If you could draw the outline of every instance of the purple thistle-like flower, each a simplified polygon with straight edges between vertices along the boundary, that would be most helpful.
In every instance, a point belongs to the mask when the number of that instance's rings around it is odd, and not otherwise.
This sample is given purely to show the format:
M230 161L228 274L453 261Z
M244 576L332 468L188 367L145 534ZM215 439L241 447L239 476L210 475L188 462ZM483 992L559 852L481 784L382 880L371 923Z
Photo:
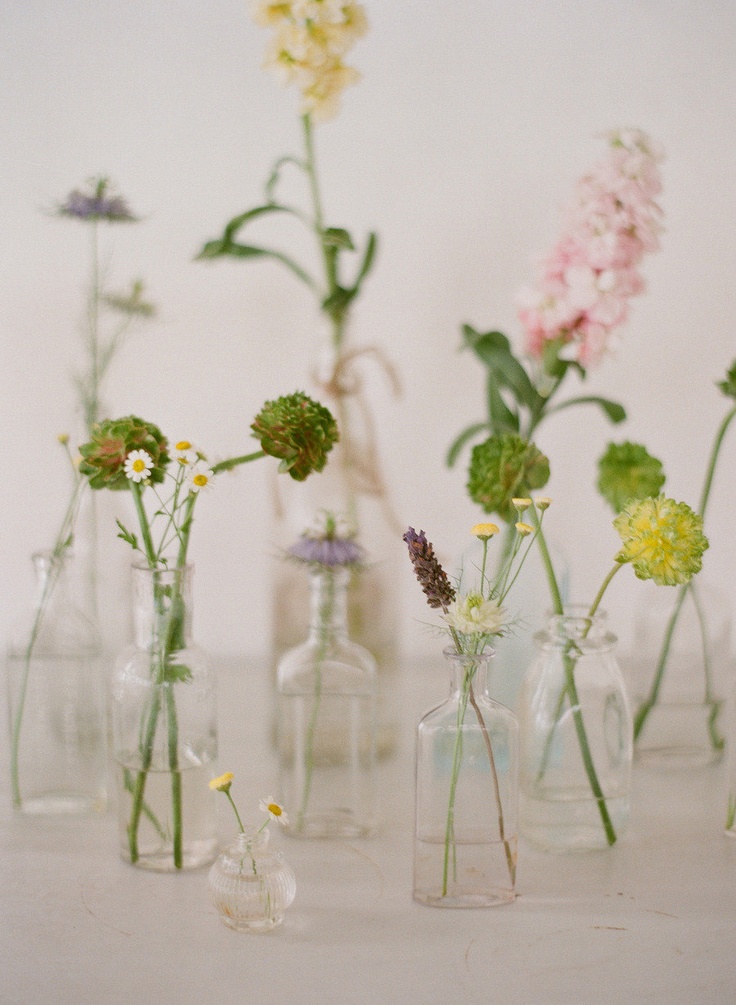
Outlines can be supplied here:
M315 537L303 534L288 550L289 556L303 562L331 567L339 567L356 566L364 559L364 549L352 538L330 537Z
M131 222L137 220L128 207L126 200L121 195L114 195L109 192L109 181L104 178L90 180L90 191L86 193L78 190L72 191L65 202L58 208L59 215L71 217L85 221Z
M427 599L428 605L433 608L439 608L446 610L455 598L456 593L443 569L435 555L432 544L428 541L423 531L417 533L411 526L402 538L407 545L416 576Z

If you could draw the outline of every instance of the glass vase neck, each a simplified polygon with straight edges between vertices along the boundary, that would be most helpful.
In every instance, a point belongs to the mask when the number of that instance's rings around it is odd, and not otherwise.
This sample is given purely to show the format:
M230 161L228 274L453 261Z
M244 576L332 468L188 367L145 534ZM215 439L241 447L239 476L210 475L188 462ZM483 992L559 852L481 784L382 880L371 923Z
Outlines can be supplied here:
M165 649L170 650L181 649L190 641L192 612L191 593L193 566L189 565L177 568L152 568L133 565L134 616L134 627L136 643L141 648L156 650Z
M324 641L326 637L334 638L347 636L347 589L350 576L350 572L343 567L321 567L310 571L310 614L309 637L310 641Z
M602 648L610 648L617 640L615 636L607 630L607 613L601 609L591 617L588 612L590 607L582 605L569 605L564 608L563 614L549 614L546 629L537 635L537 641L544 646L565 646L572 642L579 646Z
M478 654L463 654L448 646L443 652L450 665L451 677L450 685L452 693L463 691L470 682L476 694L486 694L488 690L488 679L492 660L495 655L495 649L487 648Z

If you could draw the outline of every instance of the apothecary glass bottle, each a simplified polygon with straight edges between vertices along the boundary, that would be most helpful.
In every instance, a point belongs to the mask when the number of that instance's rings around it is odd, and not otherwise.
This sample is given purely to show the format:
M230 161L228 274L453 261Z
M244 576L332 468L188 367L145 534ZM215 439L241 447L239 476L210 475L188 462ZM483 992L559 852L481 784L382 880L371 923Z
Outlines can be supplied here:
M168 569L133 568L135 644L121 655L114 669L111 697L121 857L142 868L167 871L199 867L212 861L217 849L215 796L207 784L216 771L217 742L215 677L205 654L191 639L191 566Z
M420 721L417 732L414 879L414 899L436 907L482 907L510 903L515 897L518 798L519 728L515 714L488 695L488 670L494 650L466 656L449 648L443 650L451 669L450 697Z
M269 845L269 829L248 829L238 834L230 845L218 855L209 872L208 881L211 899L224 924L238 931L249 932L268 932L281 924L285 911L295 899L296 885L294 873L282 854Z
M69 592L68 564L73 560L68 551L56 556L46 550L33 555L37 584L37 597L34 611L17 626L7 650L7 671L10 744L11 796L15 809L34 814L84 814L105 811L107 795L107 725L105 676L102 665L100 636L95 623L75 606Z
M606 629L606 615L600 612L590 619L583 607L572 606L563 614L550 617L547 629L536 636L539 652L526 677L521 691L519 712L522 734L520 809L520 834L531 844L544 850L569 851L604 848L614 844L627 828L629 818L633 738L632 716L621 671L613 650L617 638Z
M315 567L309 572L311 592L310 628L306 642L288 651L278 665L278 741L282 798L289 811L288 833L308 837L351 837L370 834L377 825L376 740L376 663L369 651L349 638L347 628L347 589L350 573L346 568Z

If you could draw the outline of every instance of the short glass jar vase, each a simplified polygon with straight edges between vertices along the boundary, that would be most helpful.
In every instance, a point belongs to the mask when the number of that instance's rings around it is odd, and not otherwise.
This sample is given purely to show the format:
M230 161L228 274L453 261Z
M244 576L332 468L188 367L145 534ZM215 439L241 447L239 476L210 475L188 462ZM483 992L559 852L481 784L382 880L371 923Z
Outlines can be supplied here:
M234 841L220 853L210 869L208 879L210 897L224 924L238 931L247 932L267 932L279 926L283 922L284 913L294 900L296 892L295 876L283 855L269 846L269 829L247 829L238 834Z
M629 820L633 738L632 717L621 670L612 650L617 638L606 630L606 616L601 612L590 618L583 607L572 606L562 615L551 616L546 630L536 635L539 652L527 674L520 694L519 713L522 737L520 800L520 835L533 846L547 851L573 851L611 847L624 832Z

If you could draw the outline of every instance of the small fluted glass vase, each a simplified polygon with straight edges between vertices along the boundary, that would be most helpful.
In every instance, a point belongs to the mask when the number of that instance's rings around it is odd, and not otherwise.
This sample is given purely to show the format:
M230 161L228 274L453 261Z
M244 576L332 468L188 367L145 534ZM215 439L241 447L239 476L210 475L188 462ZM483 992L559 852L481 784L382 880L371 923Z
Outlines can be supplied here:
M256 831L252 829L241 832L229 846L219 854L209 871L208 881L211 900L225 925L241 932L268 932L281 925L286 910L295 899L296 885L294 873L282 854L269 845L269 832L267 828Z
M634 642L630 664L636 759L650 766L666 768L700 767L720 762L725 746L725 708L731 682L731 623L729 597L696 576L691 583L674 591L651 587L657 591L638 607L634 628Z
M607 848L615 843L625 831L629 821L633 736L633 723L623 677L614 652L616 637L606 630L606 616L601 612L590 619L584 608L572 606L563 614L550 617L547 629L536 636L539 652L527 675L521 691L519 712L522 734L520 805L520 835L533 846L546 851L578 851Z
M215 795L208 784L215 771L217 748L215 677L205 654L191 639L191 566L169 569L133 568L135 643L117 659L112 682L111 701L120 847L122 858L138 867L158 871L175 871L200 867L213 861L217 850Z
M510 903L515 897L517 846L519 728L517 719L509 709L490 698L488 691L488 667L494 654L492 649L475 655L462 655L449 648L443 650L451 668L451 691L446 701L423 717L417 729L414 876L414 900L435 907L483 907Z
M8 707L10 734L11 797L16 810L31 814L86 814L105 811L107 798L107 725L105 676L102 668L100 635L94 622L76 607L69 593L68 552L56 557L50 552L38 552L33 558L37 581L37 600L32 614L17 626L7 650Z
M377 824L376 741L376 663L369 651L349 638L347 627L347 589L350 573L344 568L319 567L310 571L311 601L310 629L306 641L287 652L278 665L278 746L282 797L290 812L286 832L296 836L333 838L364 836L373 832Z

